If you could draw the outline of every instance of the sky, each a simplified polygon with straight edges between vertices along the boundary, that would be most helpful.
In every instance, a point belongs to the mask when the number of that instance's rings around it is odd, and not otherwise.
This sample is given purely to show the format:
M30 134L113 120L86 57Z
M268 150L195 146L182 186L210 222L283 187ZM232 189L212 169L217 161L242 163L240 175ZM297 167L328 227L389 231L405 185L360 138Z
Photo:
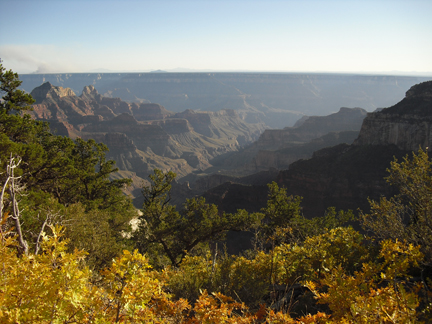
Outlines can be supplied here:
M101 0L0 0L0 57L5 68L21 73L128 72L146 72L155 70L176 71L216 71L309 72L364 73L423 75L432 76L432 0L426 0L265 0L142 0L138 1L126 0L119 1Z

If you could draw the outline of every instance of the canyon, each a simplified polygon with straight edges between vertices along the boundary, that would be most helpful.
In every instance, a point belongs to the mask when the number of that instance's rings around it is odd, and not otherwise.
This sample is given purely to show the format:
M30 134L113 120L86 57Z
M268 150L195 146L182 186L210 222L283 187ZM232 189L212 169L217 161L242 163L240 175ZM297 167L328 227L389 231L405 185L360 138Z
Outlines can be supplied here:
M119 98L123 101L139 103L156 103L173 112L181 112L187 109L198 111L219 111L223 109L233 109L248 123L264 122L270 128L279 129L292 126L303 116L323 116L337 112L340 107L361 107L370 112L378 108L389 107L403 98L405 91L415 84L429 80L425 77L315 73L302 74L298 73L73 73L71 74L23 74L19 76L23 82L21 88L29 92L46 82L65 88L69 88L78 95L85 86L92 85L105 97Z
M279 171L272 180L277 182L279 186L285 187L290 195L297 195L303 197L302 206L304 215L310 218L323 216L329 207L345 210L351 209L356 213L360 210L367 211L369 207L368 198L378 200L383 196L389 196L395 193L395 189L386 182L385 178L388 174L387 170L394 159L400 160L408 154L421 148L427 151L431 141L432 101L432 81L427 81L414 86L407 91L404 99L392 106L372 113L368 113L364 119L358 136L352 144L345 143L315 151L310 159L299 160L290 164L288 169ZM266 185L258 184L245 185L240 181L231 180L206 191L204 195L209 201L217 203L222 209L245 208L251 211L256 211L265 206L267 189Z
M217 203L222 211L234 211L238 208L257 211L264 206L267 198L267 183L274 181L288 189L289 194L303 196L303 213L308 217L321 217L328 207L368 210L367 198L378 199L395 191L385 183L386 170L394 157L400 159L409 152L428 147L432 139L431 126L431 82L425 82L409 87L403 99L391 106L370 112L363 108L333 108L328 115L309 116L295 111L295 122L278 129L271 129L265 122L265 113L250 104L260 93L256 88L257 96L244 96L243 106L232 104L221 109L205 111L188 108L182 111L172 111L148 96L135 95L132 86L126 90L107 90L102 96L93 85L86 85L78 97L73 90L46 82L33 90L32 94L36 101L32 115L36 119L49 121L53 131L60 135L95 139L106 144L109 149L108 157L115 160L119 169L116 177L128 177L134 180L135 185L127 191L136 198L136 206L140 206L140 189L154 168L175 171L178 175L172 191L174 204L181 204L185 198L202 195L210 202ZM246 86L246 82L227 74L222 84L222 76L201 75L201 90L218 82L220 93L227 83ZM187 85L178 84L183 76L172 79L158 74L152 80L164 84L171 82L174 88L167 93L174 93L199 81L192 74ZM121 93L128 94L130 101L112 97ZM251 90L262 77L249 79ZM229 102L235 97L241 95L232 89ZM147 75L141 83L151 84ZM76 81L76 74L65 80ZM222 94L218 100L229 98ZM104 84L118 80L119 76ZM394 78L388 86L394 86ZM283 122L290 124L289 117ZM261 118L251 118L253 114ZM283 114L294 112L286 110Z
M123 176L137 179L137 186L141 187L149 175L155 168L174 171L181 177L195 171L205 170L211 166L210 160L219 155L239 150L242 146L253 142L265 130L264 123L249 123L243 120L236 111L229 109L212 112L194 111L189 109L178 113L169 111L159 104L149 103L129 103L117 98L111 98L100 95L94 86L85 86L80 96L75 95L74 91L45 82L30 93L36 101L30 114L35 119L49 122L51 130L56 134L73 138L94 139L107 145L109 149L107 158L114 159Z

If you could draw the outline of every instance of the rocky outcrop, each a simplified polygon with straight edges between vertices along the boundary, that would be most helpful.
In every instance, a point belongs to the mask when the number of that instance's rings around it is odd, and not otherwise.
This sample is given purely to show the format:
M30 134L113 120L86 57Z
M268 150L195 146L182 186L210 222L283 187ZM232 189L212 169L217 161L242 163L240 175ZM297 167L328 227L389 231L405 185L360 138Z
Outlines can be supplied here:
M199 152L184 152L181 156L181 158L186 160L189 165L198 170L205 170L211 167L212 166L209 161L209 157L208 154L203 154Z
M340 144L340 145L317 151L311 159L294 162L288 170L281 171L277 179L278 184L287 188L289 194L298 195L303 197L302 205L304 214L308 217L321 217L329 206L339 209L356 211L359 209L367 211L369 207L367 198L378 199L382 196L388 196L394 192L394 188L390 187L384 178L388 175L387 171L393 158L401 158L406 152L399 149L395 145L359 146Z
M305 213L311 217L320 216L327 207L334 206L343 209L354 209L359 208L365 210L369 209L368 197L376 200L383 196L388 196L394 193L395 188L390 187L384 179L391 162L395 157L400 159L411 151L417 151L420 146L424 148L430 144L432 138L430 131L432 124L432 81L414 86L406 93L406 97L394 106L369 114L364 120L358 137L353 145L341 145L317 151L311 159L293 163L289 169L280 173L278 179L279 184L285 186L289 193L304 196L303 204Z
M83 139L93 138L98 142L103 143L108 146L109 150L107 153L107 158L112 159L116 161L116 167L123 171L132 171L139 177L146 178L150 171L147 167L144 158L137 152L137 148L129 137L123 133L94 133L83 137Z
M79 125L93 122L101 119L108 120L113 118L119 113L130 110L128 105L125 106L119 99L111 99L107 101L100 95L97 92L93 86L86 86L83 91L82 95L78 97L72 90L54 86L48 82L32 90L32 96L34 95L37 101L33 107L33 111L29 113L35 118L43 120L48 120L52 122L66 122L70 124L73 129L72 132L77 132L81 129Z
M132 114L131 109L132 109L132 105L128 103L123 101L119 98L111 98L105 97L98 93L98 92L93 85L89 86L85 86L80 97L81 98L92 103L93 106L98 107L100 106L107 111L109 109L113 114L113 116L107 116L106 120L107 119L111 118L118 114L125 113Z
M164 120L159 120L147 123L153 125L157 125L161 127L164 131L171 135L173 135L192 132L193 130L188 121L189 120L183 119L168 119Z
M110 149L110 154L114 154L137 151L136 150L137 148L133 142L126 134L122 133L107 133L101 141L103 143L107 145Z
M118 115L125 113L136 116L137 120L145 120L162 119L172 114L163 107L156 104L146 104L128 103L123 101L119 98L110 98L100 95L93 85L85 86L80 96L76 96L74 92L70 89L60 87L56 87L48 82L33 90L32 94L37 100L32 113L35 118L54 121L66 121L73 125L78 131L81 124L91 123L100 119L107 120L112 119ZM90 118L89 116L99 116Z
M153 153L163 156L168 156L172 158L178 158L182 153L177 149L175 144L167 133L158 125L143 124L138 122L133 116L124 113L118 116L117 116L111 120L93 124L87 126L82 129L82 132L89 133L122 133L132 140L137 149L144 151L151 149Z
M190 185L192 189L198 194L205 192L222 185L227 182L244 185L250 185L265 186L269 183L275 180L279 172L278 170L274 169L269 169L269 170L258 172L248 176L241 177L229 175L218 173L207 176L201 177L192 183Z
M204 112L188 109L183 112L177 113L169 118L179 118L187 120L195 132L206 136L210 138L218 138L235 137L240 146L250 143L257 139L265 129L264 123L250 124L245 122L241 116L235 111L231 109L225 109L215 112Z
M400 150L416 151L421 147L424 149L432 145L432 81L428 81L414 86L408 90L404 99L395 105L377 112L369 113L365 119L358 138L355 142L355 145L384 145L395 144Z
M390 187L383 178L388 175L386 171L394 157L401 158L407 152L398 149L395 145L381 146L357 146L345 144L335 146L317 151L311 159L297 161L291 164L290 169L280 171L271 178L266 178L267 183L275 180L280 187L286 187L288 195L297 195L303 197L301 205L303 214L308 218L321 217L329 207L334 207L338 210L352 210L356 213L360 209L367 211L369 207L367 198L378 199L383 195L387 196L394 193L394 188ZM237 209L245 209L251 212L256 212L266 205L268 194L268 188L264 183L257 181L246 184L234 179L228 179L228 181L206 191L203 195L208 202L218 204L220 211L233 212ZM213 178L213 182L217 182L218 178ZM224 176L220 181L226 180Z
M131 110L134 117L138 120L142 121L155 120L159 120L164 119L172 115L173 113L167 110L161 105L153 103L143 103L141 104L132 104L132 108Z
M225 182L225 183L209 190L202 195L208 203L216 204L219 210L230 213L234 213L239 209L244 209L250 212L257 212L266 205L268 194L268 187L265 185L246 185L230 182Z
M54 86L49 82L47 82L36 88L31 92L31 96L36 100L36 103L40 103L45 100L49 99L56 100L60 98L71 96L75 96L75 94L71 89L58 86Z
M102 99L102 95L99 94L93 85L88 85L90 86L85 86L82 91L82 94L79 96L84 99L91 100L101 101Z
M211 137L213 134L210 128L211 122L211 113L209 112L196 112L190 109L188 109L183 112L179 113L177 113L171 117L174 118L179 118L186 119L194 129L195 130L201 134Z
M53 134L58 135L72 137L74 137L73 130L73 126L65 122L57 121L51 121L49 127L50 125L50 130Z

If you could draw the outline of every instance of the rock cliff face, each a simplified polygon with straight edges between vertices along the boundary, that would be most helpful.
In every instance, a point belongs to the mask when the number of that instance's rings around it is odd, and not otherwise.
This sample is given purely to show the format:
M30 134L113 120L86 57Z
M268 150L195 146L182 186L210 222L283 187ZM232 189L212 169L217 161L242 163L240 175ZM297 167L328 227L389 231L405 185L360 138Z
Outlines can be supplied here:
M427 147L432 139L429 130L432 126L432 81L419 84L411 88L404 99L392 107L370 114L365 118L359 135L354 144L341 144L316 151L310 159L297 161L291 164L288 170L281 171L275 179L280 186L286 187L289 194L302 196L303 213L308 217L319 217L324 215L326 209L333 206L339 209L351 209L355 211L359 208L367 211L369 207L367 197L377 200L382 196L388 196L395 193L395 188L389 186L384 179L388 174L386 170L394 158L400 159L412 151L417 151L420 146ZM209 191L206 195L211 198L218 192L224 192L224 199L219 198L227 210L232 206L226 202L231 201L230 194L239 202L257 194L261 189L236 185L235 192L229 189L230 185L224 184ZM237 208L246 208L253 205L255 209L264 203L257 199L254 206L250 201L241 206L233 202Z
M32 97L36 100L36 103L40 103L42 101L47 99L51 99L55 100L64 97L71 96L75 96L75 93L70 89L57 86L53 86L51 83L47 82L41 86L34 89L31 93Z
M173 113L168 111L162 106L158 104L150 103L142 103L140 104L131 104L131 111L133 116L138 120L142 121L153 120L157 120L164 119L172 115Z
M392 107L384 109L378 112L368 114L362 126L360 134L358 138L355 142L356 145L384 145L393 144L402 150L417 151L419 147L425 148L432 146L432 81L428 81L414 86L406 92L406 96L403 100Z
M144 151L151 149L155 154L164 156L167 155L172 155L171 152L176 146L170 138L170 137L160 126L138 123L134 117L128 114L124 113L108 121L103 121L99 123L95 123L87 126L82 129L82 132L87 133L122 133L132 140L137 149ZM172 157L176 157L175 153Z
M193 131L193 129L190 125L187 119L166 119L164 120L158 120L150 122L148 123L151 125L157 125L162 128L165 132L171 135L177 135L185 133L189 133Z
M358 137L352 145L341 145L317 151L311 159L293 163L288 170L281 172L278 177L278 182L286 187L290 193L304 196L304 212L310 216L320 216L327 207L334 206L344 209L353 209L360 208L367 211L369 205L366 198L379 199L381 195L388 196L395 190L389 186L383 178L388 175L386 171L394 157L400 159L407 153L418 150L420 146L426 148L432 140L430 129L432 128L432 80L414 86L406 93L406 97L401 101L393 106L373 113L369 113L364 120Z
M394 192L383 178L388 175L386 171L394 157L401 158L407 152L400 150L393 145L359 146L340 144L340 145L317 151L311 159L294 162L288 170L281 171L277 178L278 184L287 188L289 194L298 195L303 197L302 205L304 214L308 217L318 217L323 216L326 209L333 206L339 209L350 209L355 211L359 208L363 210L368 210L369 206L367 198L378 199L382 196L387 196Z

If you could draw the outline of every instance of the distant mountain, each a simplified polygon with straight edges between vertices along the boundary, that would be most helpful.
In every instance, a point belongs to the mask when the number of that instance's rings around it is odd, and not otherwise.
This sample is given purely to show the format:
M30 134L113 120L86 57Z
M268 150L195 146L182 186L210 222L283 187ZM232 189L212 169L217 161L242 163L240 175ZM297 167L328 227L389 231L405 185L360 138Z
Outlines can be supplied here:
M155 103L147 103L125 102L118 98L111 98L100 95L94 86L85 86L80 96L76 96L71 89L55 86L47 82L30 92L36 101L30 114L36 119L49 121L52 129L58 134L73 138L80 137L85 139L92 138L107 145L110 150L108 157L114 159L121 171L130 176L137 176L144 179L156 168L175 171L180 177L196 170L202 170L211 167L210 160L218 155L238 150L241 146L252 142L257 139L264 129L263 123L252 124L245 122L234 110L223 110L215 112L195 112L190 110L180 113L174 113Z
M405 90L417 83L428 80L426 77L357 75L339 74L258 73L78 73L74 74L35 74L19 75L23 81L22 88L29 92L48 80L53 85L68 88L78 94L84 86L93 85L102 95L114 97L119 96L123 101L148 102L157 103L174 112L180 112L188 109L206 111L218 111L222 109L233 109L245 120L250 123L263 122L269 127L278 129L294 125L296 121L305 115L324 116L334 112L335 107L361 107L370 112L380 107L387 107L403 98Z

